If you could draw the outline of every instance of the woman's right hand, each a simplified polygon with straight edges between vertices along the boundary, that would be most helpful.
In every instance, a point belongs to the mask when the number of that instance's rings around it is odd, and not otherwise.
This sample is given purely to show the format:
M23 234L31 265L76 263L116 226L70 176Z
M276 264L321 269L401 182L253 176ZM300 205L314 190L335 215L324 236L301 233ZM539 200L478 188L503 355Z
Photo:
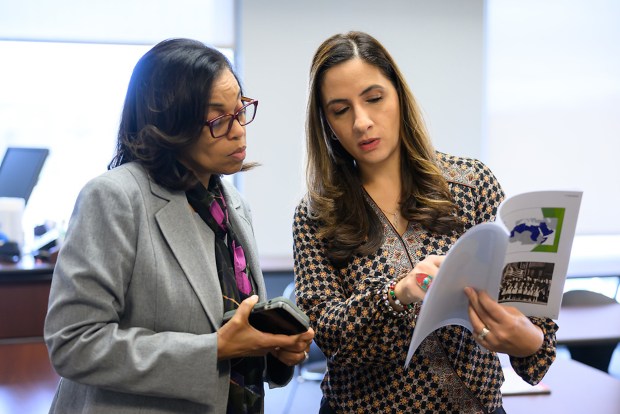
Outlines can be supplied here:
M405 305L415 302L423 301L426 293L418 284L416 277L417 274L422 273L428 275L432 278L436 277L439 271L439 268L446 256L433 255L429 255L421 261L417 263L415 267L401 280L396 285L394 290L396 297Z
M287 365L295 365L303 361L314 337L314 332L311 328L302 334L290 335L272 334L259 331L251 326L248 319L253 307L258 301L258 295L253 295L242 302L232 318L218 330L218 359L222 360L234 358L253 356L263 356L270 352Z

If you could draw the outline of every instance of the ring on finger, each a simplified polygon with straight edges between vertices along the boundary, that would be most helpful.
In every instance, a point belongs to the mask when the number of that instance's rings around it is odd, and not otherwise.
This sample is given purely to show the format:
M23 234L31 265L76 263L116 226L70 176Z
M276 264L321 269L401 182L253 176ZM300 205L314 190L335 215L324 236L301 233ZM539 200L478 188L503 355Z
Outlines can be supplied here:
M485 326L484 326L480 334L477 336L479 340L484 340L486 336L490 333L490 330Z
M309 355L308 352L304 351L304 361L307 361L309 359Z

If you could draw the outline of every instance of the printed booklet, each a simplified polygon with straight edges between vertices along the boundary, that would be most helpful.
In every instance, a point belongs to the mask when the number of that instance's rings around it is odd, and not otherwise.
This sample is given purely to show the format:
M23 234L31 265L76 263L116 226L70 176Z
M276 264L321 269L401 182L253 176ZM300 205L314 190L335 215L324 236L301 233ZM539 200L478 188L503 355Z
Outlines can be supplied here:
M463 289L468 286L480 290L486 290L498 303L516 307L527 316L558 318L582 195L582 191L537 191L519 194L505 199L499 206L496 221L476 225L465 232L449 251L438 273L429 288L416 323L406 361L406 367L423 339L438 328L449 325L460 325L472 331L467 310L468 300Z

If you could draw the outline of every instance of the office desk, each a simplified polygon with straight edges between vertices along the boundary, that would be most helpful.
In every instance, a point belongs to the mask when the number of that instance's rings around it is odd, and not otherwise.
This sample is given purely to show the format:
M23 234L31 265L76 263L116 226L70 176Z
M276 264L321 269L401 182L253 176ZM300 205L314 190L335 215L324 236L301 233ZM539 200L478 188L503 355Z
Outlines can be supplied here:
M42 337L44 320L46 314L53 269L53 265L36 263L32 258L25 257L19 264L0 264L0 341L8 339L13 340L36 337Z
M12 264L0 262L0 283L23 282L40 281L38 280L50 281L53 272L54 266L53 264L36 262L31 256L24 256L18 263Z
M620 414L620 380L598 370L576 361L559 357L552 365L542 382L549 386L551 390L551 394L533 395L507 396L503 397L503 405L508 414L555 413L570 414L587 414L591 413L604 414Z

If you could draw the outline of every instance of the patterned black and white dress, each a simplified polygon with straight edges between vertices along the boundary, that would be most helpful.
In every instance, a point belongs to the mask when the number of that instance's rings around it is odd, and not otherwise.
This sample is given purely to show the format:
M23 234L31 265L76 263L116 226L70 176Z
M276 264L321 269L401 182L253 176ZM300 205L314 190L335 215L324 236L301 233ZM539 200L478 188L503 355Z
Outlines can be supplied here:
M383 303L382 296L386 283L427 256L433 254L446 254L461 234L443 235L432 234L412 222L401 237L371 199L367 200L384 225L384 241L382 247L371 256L355 256L341 269L335 269L326 257L325 241L317 238L317 223L309 217L307 203L304 198L296 209L293 226L295 278L299 306L309 315L316 334L315 340L328 358L328 371L321 386L333 409L339 413L491 413L502 404L500 389L504 379L497 354L480 349L469 331L459 326L449 326L439 329L425 339L406 370L404 364L415 323L415 313L395 315ZM480 161L437 153L438 164L442 170L458 208L458 215L465 225L465 230L479 223L493 220L504 193L490 169ZM516 371L529 383L539 383L555 358L557 325L550 319L530 318L544 333L544 344L536 354L523 358L512 357L511 362Z

